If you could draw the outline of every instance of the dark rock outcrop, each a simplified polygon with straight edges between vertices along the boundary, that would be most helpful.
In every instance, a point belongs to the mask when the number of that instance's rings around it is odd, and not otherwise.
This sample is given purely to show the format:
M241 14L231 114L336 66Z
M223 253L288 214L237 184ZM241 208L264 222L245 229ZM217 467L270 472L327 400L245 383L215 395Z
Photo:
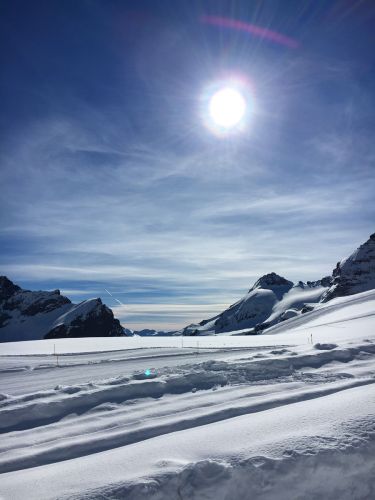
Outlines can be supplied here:
M0 318L3 318L3 321L0 320L0 327L5 323L4 318L8 319L12 317L12 312L14 311L23 316L33 316L42 313L47 313L59 308L64 305L71 303L69 299L61 295L59 290L55 290L51 292L43 291L34 291L24 290L20 287L16 285L5 276L0 276Z
M102 303L101 298L89 300L84 302L75 307L73 311L66 314L56 322L59 323L51 329L45 336L45 338L87 337L120 336L124 334L123 329L118 320L114 318L112 310Z
M118 320L114 318L113 312L98 299L93 299L82 302L78 305L72 304L68 298L61 295L59 290L49 291L34 291L24 290L10 281L6 276L0 276L0 341L27 340L46 338L75 337L120 336L125 334Z
M369 239L347 258L338 263L333 271L331 281L331 285L327 291L323 296L321 301L326 302L336 297L346 296L370 290L375 288L375 232Z
M8 299L13 295L18 292L21 291L21 288L12 282L5 276L0 276L0 303L2 303Z
M290 281L284 278L274 272L264 275L256 281L249 291L250 292L257 288L268 289L272 289L272 290L276 287L284 287L289 290L293 286L293 282Z
M265 275L258 279L250 289L248 293L249 293L257 289L267 289L271 290L277 297L280 300L282 296L290 290L293 286L293 282L290 281L273 272Z
M46 313L58 308L66 304L70 304L71 302L68 298L61 295L59 289L51 292L34 292L26 290L21 290L10 297L6 302L4 308L10 311L17 309L22 314L28 316L33 316L40 313Z

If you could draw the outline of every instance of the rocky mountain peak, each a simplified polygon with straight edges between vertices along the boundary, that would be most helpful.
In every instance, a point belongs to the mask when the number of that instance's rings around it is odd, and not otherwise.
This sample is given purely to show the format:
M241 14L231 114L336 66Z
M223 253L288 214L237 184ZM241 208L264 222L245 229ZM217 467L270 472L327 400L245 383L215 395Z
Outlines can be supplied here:
M292 288L293 282L290 281L272 271L271 273L264 275L256 281L252 287L249 291L249 293L258 288L267 289L273 289L277 287L284 287L288 289Z
M115 319L111 310L103 304L100 298L86 300L78 304L72 304L68 298L60 294L60 290L48 291L36 291L24 290L10 281L7 277L3 276L0 279L0 341L6 341L47 338L70 337L120 336L124 334L123 329L119 321Z
M335 297L340 296L344 296L362 292L375 288L375 234L374 232L364 244L360 245L358 249L353 252L348 258L338 262L332 274L332 283L329 289L322 298L323 303Z
M80 337L122 336L124 334L123 329L119 321L115 319L112 310L102 303L101 298L96 298L84 301L75 306L65 314L58 318L45 338Z
M15 284L5 276L0 276L0 301L5 300L9 298L13 295L21 290L21 288Z

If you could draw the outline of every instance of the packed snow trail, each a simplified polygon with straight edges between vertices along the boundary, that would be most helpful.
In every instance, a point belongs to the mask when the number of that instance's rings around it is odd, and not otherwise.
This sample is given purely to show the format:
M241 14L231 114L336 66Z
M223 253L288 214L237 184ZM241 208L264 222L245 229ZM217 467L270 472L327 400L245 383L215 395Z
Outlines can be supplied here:
M60 353L58 367L51 351L54 343L28 342L5 344L0 361L0 498L5 500L32 499L196 499L211 499L254 498L268 500L289 498L363 500L375 497L375 322L370 310L375 311L375 293L368 293L341 299L271 329L270 335L199 338L199 349L195 338L178 339L108 339L76 339L64 339L54 342Z
M7 393L11 395L18 395L23 394L32 386L34 391L41 391L54 388L57 384L66 385L81 383L87 383L115 376L131 376L133 372L142 369L146 369L151 366L158 369L169 366L173 367L190 363L196 361L210 360L215 353L215 359L237 359L244 350L223 348L218 351L210 349L200 349L198 353L197 349L149 349L121 351L106 353L78 354L58 356L49 355L41 356L37 355L29 356L0 356L0 387L6 387ZM248 348L253 351L259 348Z
M305 401L227 420L164 435L100 453L61 462L2 475L0 489L3 498L53 499L60 498L92 499L115 498L138 499L200 499L261 498L266 499L317 498L319 494L325 499L369 499L375 491L375 468L373 459L375 432L375 385L351 389L314 400ZM344 476L343 469L350 464Z

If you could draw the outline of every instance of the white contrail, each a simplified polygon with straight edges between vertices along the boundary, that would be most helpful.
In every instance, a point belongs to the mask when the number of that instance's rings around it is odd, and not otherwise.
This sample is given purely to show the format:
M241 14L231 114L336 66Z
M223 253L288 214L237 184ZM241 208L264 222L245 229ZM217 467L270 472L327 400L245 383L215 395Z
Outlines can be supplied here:
M119 300L112 295L108 290L104 288L105 291L116 301L121 305L124 306L124 304Z

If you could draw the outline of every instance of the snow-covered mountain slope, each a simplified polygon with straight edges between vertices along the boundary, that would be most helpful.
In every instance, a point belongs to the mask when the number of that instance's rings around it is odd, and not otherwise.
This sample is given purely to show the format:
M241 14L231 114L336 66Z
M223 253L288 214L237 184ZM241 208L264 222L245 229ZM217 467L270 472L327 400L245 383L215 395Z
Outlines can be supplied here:
M198 324L190 324L179 332L184 335L203 335L230 332L237 330L254 328L253 333L259 333L279 322L292 318L313 309L320 302L327 302L334 298L355 294L375 288L375 233L362 245L348 258L338 263L332 274L317 281L299 282L296 285L275 273L271 273L261 277L243 298L215 317L202 321Z
M345 296L373 289L375 288L375 233L370 236L368 241L363 244L354 252L348 258L338 262L332 274L332 284L322 298L323 301L328 301L335 297Z
M328 302L317 304L313 310L304 314L275 325L267 330L267 335L286 332L290 333L307 330L313 335L315 329L324 326L328 328L342 329L347 327L353 321L369 318L375 318L375 289L364 292L344 297L338 297Z
M170 336L174 335L177 331L164 331L152 329L143 329L141 330L130 331L132 335L145 336Z
M114 319L112 311L103 304L100 299L91 299L76 305L71 303L69 299L61 295L59 290L48 292L23 290L3 275L0 279L0 342L6 342L18 340L32 340L44 338L123 335L123 330L118 320Z
M260 278L243 298L222 313L208 320L204 320L199 324L190 325L183 330L183 335L200 335L204 334L230 332L234 330L255 328L259 331L275 323L295 316L309 303L317 303L327 288L319 282L311 282L307 284L300 282L296 285L275 273L271 273Z
M1 389L0 404L0 498L34 500L124 498L131 500L187 499L226 500L236 498L267 500L314 499L366 500L372 498L375 488L375 290L320 304L316 310L275 326L259 336L223 337L127 337L107 339L65 339L3 344L5 356L0 356ZM60 353L58 367L52 348L54 342ZM116 352L100 352L108 347L107 341Z

